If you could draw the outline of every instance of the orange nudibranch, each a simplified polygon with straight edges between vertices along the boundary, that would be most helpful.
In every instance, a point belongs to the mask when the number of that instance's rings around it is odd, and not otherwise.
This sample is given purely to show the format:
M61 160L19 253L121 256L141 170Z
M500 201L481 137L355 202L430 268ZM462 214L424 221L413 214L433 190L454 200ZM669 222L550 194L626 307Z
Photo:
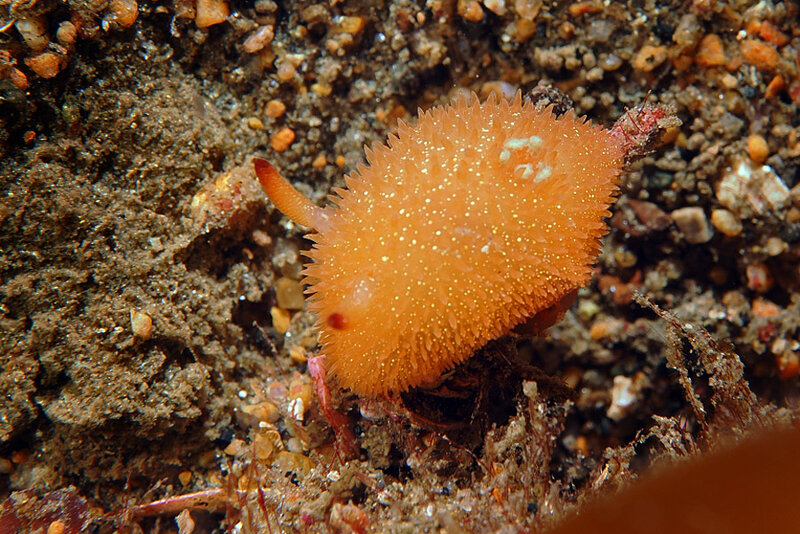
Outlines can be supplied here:
M317 231L309 236L315 243L304 272L310 290L309 308L315 312L326 369L340 385L361 395L372 396L404 390L436 379L445 371L470 357L477 349L534 316L553 307L589 281L607 226L604 220L618 192L618 178L628 154L640 143L636 135L653 132L654 126L602 129L568 112L557 118L549 108L540 110L518 93L512 101L492 96L482 104L475 96L420 113L416 126L401 123L395 135L366 152L367 165L345 178L347 189L335 189L334 207L319 208L301 195L265 160L255 159L256 174L273 203L290 218Z

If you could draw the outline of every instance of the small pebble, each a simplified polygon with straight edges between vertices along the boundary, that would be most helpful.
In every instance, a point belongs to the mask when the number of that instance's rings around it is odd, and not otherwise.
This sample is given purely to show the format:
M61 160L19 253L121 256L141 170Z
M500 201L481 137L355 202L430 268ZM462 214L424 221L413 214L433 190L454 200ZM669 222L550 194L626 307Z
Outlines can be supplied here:
M629 204L633 210L640 222L644 224L649 231L660 231L664 230L670 226L671 220L670 216L663 211L657 204L651 202L634 199L630 199Z
M289 311L273 306L270 310L271 320L272 318L272 324L278 333L285 334L289 329L291 318Z
M537 27L536 23L532 20L524 18L519 18L508 26L508 31L513 37L516 42L521 43L525 42L533 36L536 31Z
M738 81L736 77L729 73L725 73L720 79L720 82L724 88L729 89L734 89L738 87Z
M18 69L14 67L9 67L6 72L6 75L11 83L20 90L24 91L28 88L28 83L27 76L23 72Z
M298 310L303 308L305 301L302 285L300 282L286 277L280 277L275 283L275 287L277 302L280 308L291 310Z
M313 397L313 387L309 375L297 373L295 373L290 381L289 387L290 409L294 418L299 421L302 421L305 413L311 405Z
M600 306L592 300L581 299L578 303L578 307L577 312L580 318L584 320L589 320L600 311Z
M13 466L12 462L5 458L0 457L0 474L10 474L13 470Z
M69 21L65 21L60 23L56 33L56 37L59 42L66 47L71 47L75 42L77 38L77 30L73 23Z
M45 534L64 534L66 526L64 522L58 520L54 520L49 524Z
M302 441L296 437L290 437L286 442L286 447L289 452L298 453L304 452L305 448Z
M257 229L252 231L251 237L254 242L258 245L262 247L269 246L272 242L272 238L264 231L260 229Z
M754 264L746 266L746 275L748 288L760 293L764 293L768 291L772 288L774 281L766 265L762 264Z
M524 19L533 20L538 16L543 4L542 0L514 0L514 9L517 15Z
M774 70L777 66L780 56L775 48L761 41L753 39L746 39L740 42L739 48L747 63L754 66L760 70Z
M765 318L773 317L779 314L780 308L774 303L760 296L754 299L752 305L751 309L754 316Z
M130 313L131 328L134 336L141 340L149 340L152 334L152 319L145 313L131 308Z
M699 132L695 132L689 136L686 140L686 147L690 150L700 150L707 141L706 137L703 133Z
M779 47L783 46L788 43L789 37L784 33L778 29L775 25L768 21L764 21L759 25L758 32L759 37Z
M784 253L789 249L788 244L778 237L773 236L768 239L765 248L766 251L769 256L774 257Z
M260 27L247 38L243 44L244 51L248 53L255 53L261 50L266 46L271 43L274 37L274 31L272 26L268 25L265 25Z
M769 154L769 149L765 138L759 135L754 134L747 137L747 148L749 157L757 164L762 164L767 158Z
M599 65L604 71L613 71L621 67L622 63L623 63L622 59L614 54L608 54L604 56L602 55L600 56Z
M25 59L25 64L40 77L47 79L53 78L59 74L64 66L63 57L59 54L50 51L26 58Z
M206 28L224 22L230 14L230 11L226 0L197 0L196 5L196 10L195 23L198 28Z
M631 412L639 399L642 387L643 380L638 376L634 378L619 375L614 377L611 392L611 402L606 415L611 419L618 421L622 419Z
M275 457L273 464L280 472L290 471L299 475L305 475L312 467L312 462L308 457L302 454L286 451L280 451Z
M332 86L325 82L318 82L311 85L311 90L320 97L324 97L329 96L332 92Z
M713 231L702 208L698 207L687 207L676 209L670 214L672 219L683 234L687 242L693 244L699 244L709 242L713 236Z
M292 80L295 74L296 68L292 63L288 61L283 60L278 62L277 74L278 78L281 82L286 82Z
M178 478L182 485L184 486L188 486L191 481L192 477L192 472L187 470L180 473L179 472Z
M775 75L769 83L765 92L765 98L772 98L776 96L785 88L786 84L784 78L780 75Z
M233 456L237 455L244 445L244 442L240 439L234 438L223 451L226 455Z
M619 28L619 23L612 19L597 17L593 17L586 31L586 35L590 41L598 43L610 41L614 32ZM621 51L625 58L629 60L629 48L624 51Z
M480 90L480 95L482 100L486 99L493 92L503 96L509 99L513 98L517 90L516 86L500 80L491 80L493 81L488 81L482 84ZM405 113L405 107L392 114L396 117L402 117L401 113Z
M195 522L191 515L191 513L187 507L179 513L175 519L179 534L193 534L196 526Z
M636 255L631 251L626 249L620 248L614 252L614 257L616 262L619 267L626 268L633 267L637 263L638 259Z
M242 412L258 420L272 424L278 421L280 417L280 412L277 406L273 403L269 401L264 401L259 403L250 405L246 405L241 408Z
M289 350L289 354L292 359L293 360L299 363L303 363L307 361L308 357L305 348L299 345L293 345Z
M716 209L712 211L711 218L711 222L716 229L725 235L731 237L739 235L743 229L742 224L734 214L725 209Z
M594 0L589 0L587 1L571 3L568 8L570 15L577 17L583 14L588 14L599 13L603 11L603 5L600 1Z
M359 16L342 16L336 18L335 23L332 30L337 33L345 33L353 35L359 34L364 28L366 24L366 18Z
M288 390L286 386L281 382L277 381L273 381L268 384L267 389L267 397L276 403L281 404L287 400Z
M590 328L590 337L595 340L600 340L606 338L612 338L618 336L623 330L625 326L625 322L620 319L608 319L604 320L595 321Z
M459 16L466 20L474 22L480 22L483 18L483 10L477 0L458 0L457 5L457 9Z
M295 133L290 127L284 127L273 135L270 142L273 149L278 152L282 152L288 149L295 139Z
M667 58L667 51L666 47L662 46L644 45L635 56L633 63L634 69L644 72L649 72L664 62Z
M506 11L506 5L505 0L484 0L483 3L484 6L495 14L499 16L505 15Z
M599 321L592 324L589 331L590 337L595 340L599 340L605 338L608 331L608 328L604 321Z
M749 216L753 213L761 215L769 211L775 211L785 208L791 197L790 190L770 166L755 164L750 158L737 156L732 159L731 165L723 173L716 186L716 196L720 203L741 218Z
M588 456L591 452L589 446L588 438L583 435L578 435L575 441L575 449L579 452L584 456Z
M691 13L688 13L681 16L680 20L673 34L672 39L682 49L690 49L695 47L698 43L703 33L701 25L696 15Z
M327 165L327 159L325 155L326 154L321 153L316 156L312 163L312 167L316 169L319 169Z
M16 29L23 41L29 48L35 52L40 52L46 49L49 43L49 37L47 33L48 25L46 18L43 16L32 16L34 17L21 18L14 23Z
M28 451L24 449L19 449L21 450L14 451L11 456L11 461L15 464L23 464L29 459L30 455Z
M253 447L256 459L263 462L270 462L276 451L276 448L273 435L261 432L261 433L256 434L253 440Z
M578 366L572 365L567 367L561 377L565 384L572 389L576 388L579 384L583 375L583 369Z
M714 34L707 34L701 41L694 59L697 65L703 67L710 67L724 65L727 61L722 41L718 35Z
M780 338L775 339L771 345L770 349L773 354L778 354L783 352L787 349L789 345L788 341L784 338Z
M560 38L566 40L572 39L574 37L576 28L570 21L565 21L558 26L557 33Z
M787 380L796 377L800 372L800 359L795 352L785 352L779 355L776 355L776 362L780 379Z
M265 113L268 117L277 118L281 116L285 113L286 109L286 105L282 101L275 99L268 101Z
M612 275L601 275L598 280L598 287L605 296L610 296L616 305L624 306L629 303L633 297L633 287L628 283L623 282L619 277Z
M603 78L604 72L601 67L593 67L587 71L586 76L586 80L590 82L597 82Z
M111 0L108 6L108 9L111 15L110 21L124 28L127 28L133 25L137 19L138 15L138 3L134 0Z
M277 3L273 0L256 0L254 5L256 12L260 14L273 13L277 11L278 7Z
M248 127L254 130L263 130L264 126L263 122L259 119L255 117L250 117L247 119L247 123Z
M777 333L777 328L773 322L767 322L767 323L757 328L758 338L761 341L765 343L774 338Z

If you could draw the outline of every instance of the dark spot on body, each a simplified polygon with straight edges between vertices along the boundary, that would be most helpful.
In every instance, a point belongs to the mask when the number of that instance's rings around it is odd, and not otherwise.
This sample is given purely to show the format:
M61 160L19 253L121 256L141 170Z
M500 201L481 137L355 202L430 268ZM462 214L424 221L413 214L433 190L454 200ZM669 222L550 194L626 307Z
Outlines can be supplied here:
M347 328L348 324L347 318L343 315L337 312L335 312L327 317L326 322L331 328L338 330L343 330Z

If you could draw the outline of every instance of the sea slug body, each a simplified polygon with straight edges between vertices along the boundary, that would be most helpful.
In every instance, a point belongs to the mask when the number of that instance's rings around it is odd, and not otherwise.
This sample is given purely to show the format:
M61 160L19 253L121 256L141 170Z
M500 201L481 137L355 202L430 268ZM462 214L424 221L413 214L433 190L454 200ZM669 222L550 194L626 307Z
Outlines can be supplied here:
M336 189L332 200L338 207L318 208L289 185L266 160L255 160L256 172L270 199L289 217L318 231L309 236L315 243L304 271L309 288L309 308L316 313L326 369L338 384L364 396L376 396L425 384L471 356L481 346L560 302L588 283L607 228L605 221L618 190L618 178L626 156L625 138L577 117L570 111L557 118L548 107L541 111L518 93L513 100L491 96L485 103L463 97L452 104L420 113L416 126L402 124L387 143L366 151L367 164L346 178L347 189Z

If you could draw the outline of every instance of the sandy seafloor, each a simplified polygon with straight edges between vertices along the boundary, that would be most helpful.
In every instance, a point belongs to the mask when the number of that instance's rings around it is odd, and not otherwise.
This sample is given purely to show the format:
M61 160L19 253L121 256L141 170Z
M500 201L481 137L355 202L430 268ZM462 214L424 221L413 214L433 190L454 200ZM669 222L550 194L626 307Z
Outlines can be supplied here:
M800 286L800 27L797 2L678 1L554 2L540 0L315 2L188 0L166 1L0 1L0 348L0 532L179 532L539 532L597 495L610 494L658 464L711 451L721 441L797 419ZM447 103L462 90L527 94L542 81L571 97L577 113L607 127L644 99L674 105L683 126L667 133L664 146L626 170L595 277L563 320L543 337L507 337L491 343L449 378L445 392L414 391L403 396L403 406L367 402L334 388L334 404L347 415L360 447L359 457L345 461L335 455L332 432L319 411L305 362L317 349L312 317L303 307L299 252L310 247L301 230L272 208L253 178L251 157L266 157L318 204L363 160L363 145L383 140L401 118L412 123L417 109ZM180 528L173 518L186 505L170 500L159 511L140 507L148 502L203 491L209 507L190 502ZM196 23L225 4L228 18L201 30ZM636 290L675 317L661 318L633 297ZM55 72L31 59L50 52Z

